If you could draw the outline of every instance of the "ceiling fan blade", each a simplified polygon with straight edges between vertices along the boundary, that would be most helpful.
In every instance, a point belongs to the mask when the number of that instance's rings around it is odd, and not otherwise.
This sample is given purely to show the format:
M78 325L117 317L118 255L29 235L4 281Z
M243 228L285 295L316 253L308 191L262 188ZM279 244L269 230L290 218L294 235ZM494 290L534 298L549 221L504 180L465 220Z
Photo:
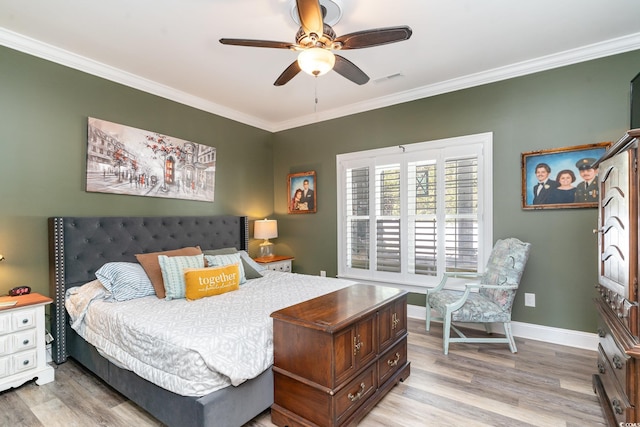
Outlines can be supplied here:
M275 86L281 86L285 84L298 74L301 70L298 64L297 59L285 69L282 74L278 77L274 83Z
M240 39L224 38L220 38L220 43L227 45L254 47L268 48L289 49L294 50L296 47L296 45L286 42L272 41L260 40Z
M323 20L323 16L319 0L296 0L296 3L301 26L306 35L313 33L317 34L318 36L322 36L324 27Z
M353 82L359 85L363 85L369 81L369 77L358 67L354 64L345 58L339 55L335 55L335 64L333 70L344 77Z
M411 37L412 31L410 27L406 26L400 26L396 27L391 27L374 29L361 31L348 34L339 37L334 40L334 44L338 43L339 49L353 49L364 48L387 44L407 40Z

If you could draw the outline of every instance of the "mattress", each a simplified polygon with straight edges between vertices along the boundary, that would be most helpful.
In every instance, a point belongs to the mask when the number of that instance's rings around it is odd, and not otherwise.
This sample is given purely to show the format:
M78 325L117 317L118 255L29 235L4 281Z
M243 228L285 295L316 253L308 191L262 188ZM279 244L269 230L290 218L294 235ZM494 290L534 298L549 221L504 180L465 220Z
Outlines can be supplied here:
M73 329L104 356L121 367L132 371L156 385L183 396L201 396L231 385L236 386L259 375L273 364L273 322L269 315L276 310L346 287L355 283L347 280L265 270L262 278L249 280L236 291L193 301L181 299L168 301L151 296L120 302L106 301L108 295L98 280L68 290L66 306Z

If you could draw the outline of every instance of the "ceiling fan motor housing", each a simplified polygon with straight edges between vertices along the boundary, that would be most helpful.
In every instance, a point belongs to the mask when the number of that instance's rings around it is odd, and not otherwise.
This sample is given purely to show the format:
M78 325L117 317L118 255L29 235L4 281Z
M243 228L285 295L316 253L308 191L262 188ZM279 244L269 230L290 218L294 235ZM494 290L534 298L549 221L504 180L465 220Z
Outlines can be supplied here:
M301 26L296 34L296 42L297 44L306 48L316 47L325 48L333 48L333 41L336 37L336 34L332 27L325 23L323 27L323 35L310 34L306 34Z

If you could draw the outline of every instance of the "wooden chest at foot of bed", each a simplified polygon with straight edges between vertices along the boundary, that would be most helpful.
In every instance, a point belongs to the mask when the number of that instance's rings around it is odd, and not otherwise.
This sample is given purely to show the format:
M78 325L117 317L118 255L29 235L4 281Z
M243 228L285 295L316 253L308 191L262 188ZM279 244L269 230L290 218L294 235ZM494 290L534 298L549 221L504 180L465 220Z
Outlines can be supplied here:
M271 411L273 423L279 426L312 426L331 427L357 424L390 389L400 381L404 381L410 375L410 363L407 359L407 292L392 288L357 284L272 313L274 321L274 404Z

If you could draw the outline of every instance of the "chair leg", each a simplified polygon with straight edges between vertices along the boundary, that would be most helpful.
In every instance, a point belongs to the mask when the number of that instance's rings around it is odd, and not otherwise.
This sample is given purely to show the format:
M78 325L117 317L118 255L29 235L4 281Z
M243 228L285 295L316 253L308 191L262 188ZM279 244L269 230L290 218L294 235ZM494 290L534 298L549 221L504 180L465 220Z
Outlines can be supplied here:
M511 326L510 322L505 322L504 324L504 328L505 334L509 341L509 346L512 353L517 353L517 349L515 341L512 333Z
M450 337L451 327L451 317L450 313L445 313L445 316L443 320L443 345L444 355L448 355L448 350Z

